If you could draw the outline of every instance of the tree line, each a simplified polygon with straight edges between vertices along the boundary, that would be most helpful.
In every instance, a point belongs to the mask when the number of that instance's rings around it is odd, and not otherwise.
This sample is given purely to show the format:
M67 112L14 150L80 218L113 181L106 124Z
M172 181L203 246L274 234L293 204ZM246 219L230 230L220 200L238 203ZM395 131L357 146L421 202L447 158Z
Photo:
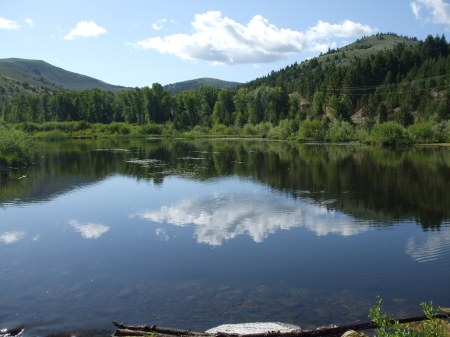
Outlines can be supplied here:
M304 120L333 120L351 123L370 130L374 124L390 121L406 126L416 123L430 120L438 122L450 119L450 45L443 36L429 37L415 47L408 47L404 44L398 44L395 48L364 58L357 58L343 65L339 65L335 62L319 62L317 58L300 64L294 64L235 89L218 89L206 86L196 90L187 90L173 96L158 83L143 88L125 89L115 93L98 89L22 95L15 96L0 108L0 119L8 123L63 121L82 121L107 124L114 122L124 122L140 125L151 123L161 124L172 123L176 130L190 130L197 126L211 127L217 125L241 127L247 124L254 125L267 122L276 127L282 121L295 131Z

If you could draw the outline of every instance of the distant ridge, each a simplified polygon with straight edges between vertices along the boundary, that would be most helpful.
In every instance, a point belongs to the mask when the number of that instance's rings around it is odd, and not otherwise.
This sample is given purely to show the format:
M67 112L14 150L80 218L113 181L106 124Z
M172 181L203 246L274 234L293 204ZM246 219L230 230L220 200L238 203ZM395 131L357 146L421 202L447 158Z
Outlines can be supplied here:
M96 88L113 91L123 89L124 87L109 84L94 78L68 71L50 64L41 60L32 60L16 58L9 58L7 59L0 59L0 85L4 87L14 83L17 85L16 90L20 90L20 82L25 83L21 86L27 89L31 89L31 91L42 91L75 90L73 91L86 90Z
M171 92L171 94L176 94L183 91L194 89L198 89L203 86L208 86L220 89L226 89L235 88L243 83L226 81L212 78L199 78L197 79L189 80L166 85L162 88Z

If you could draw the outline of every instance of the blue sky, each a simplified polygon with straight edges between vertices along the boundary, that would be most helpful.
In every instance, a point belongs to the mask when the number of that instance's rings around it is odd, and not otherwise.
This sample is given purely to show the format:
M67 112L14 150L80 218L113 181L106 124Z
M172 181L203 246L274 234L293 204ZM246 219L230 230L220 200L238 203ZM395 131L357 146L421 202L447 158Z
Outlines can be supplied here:
M75 1L57 0L0 0L0 58L12 57L43 60L64 69L94 77L109 83L133 87L151 86L154 82L165 84L202 77L211 77L232 81L245 82L296 62L300 62L332 47L338 47L354 41L362 36L382 32L390 32L423 39L428 35L444 34L449 41L450 23L450 0L444 0L308 0L257 0L198 1L178 0L79 0Z

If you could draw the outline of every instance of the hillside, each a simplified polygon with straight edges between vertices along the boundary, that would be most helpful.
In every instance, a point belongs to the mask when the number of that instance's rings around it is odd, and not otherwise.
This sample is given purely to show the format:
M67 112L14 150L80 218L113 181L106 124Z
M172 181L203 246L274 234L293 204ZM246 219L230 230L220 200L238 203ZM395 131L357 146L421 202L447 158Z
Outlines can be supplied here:
M72 90L76 91L97 88L112 91L123 89L123 87L112 85L90 77L65 70L40 60L32 60L13 58L7 59L0 59L0 94L3 96L10 96L21 93L38 93L43 91L52 92L62 90Z
M295 63L277 71L273 71L268 75L256 79L245 84L248 88L255 88L261 85L273 86L282 84L291 88L294 83L305 73L309 73L314 68L319 65L323 67L333 68L341 66L349 66L355 63L355 61L369 58L383 52L391 51L399 45L403 46L407 49L412 49L419 45L420 41L415 38L404 37L393 33L388 33L384 34L377 34L372 36L361 38L354 42L340 48L334 49L330 49L327 53L321 54L317 57L304 61L299 64ZM283 78L282 83L280 78ZM289 91L295 91L294 89Z
M208 86L220 89L228 89L236 87L242 83L225 81L217 79L209 78L200 78L197 79L179 82L172 84L165 85L163 88L166 90L170 91L173 95L183 91L194 89L198 89L203 86Z

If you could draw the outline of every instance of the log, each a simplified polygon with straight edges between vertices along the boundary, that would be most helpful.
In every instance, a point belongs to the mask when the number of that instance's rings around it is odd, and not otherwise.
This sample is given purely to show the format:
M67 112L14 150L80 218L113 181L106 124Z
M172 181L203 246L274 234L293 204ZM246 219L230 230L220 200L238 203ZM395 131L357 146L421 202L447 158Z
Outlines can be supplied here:
M156 325L146 325L130 326L122 323L114 322L112 323L118 328L132 331L136 331L153 332L169 335L178 336L210 336L209 334L198 332L193 332L189 330L181 330L169 328L154 326Z
M239 334L219 333L211 335L209 334L198 332L194 332L187 330L180 330L147 325L129 326L122 323L113 322L114 325L119 328L113 336L143 336L151 334L153 332L175 336L204 336L227 337L306 337L327 336L331 336L344 333L347 331L352 330L356 331L363 330L375 329L379 327L375 322L369 322L356 324L344 325L336 327L326 328L322 328L315 330L297 330L290 332L284 332L284 333L275 331L253 334L247 334L243 335ZM416 317L411 317L392 320L392 323L396 321L401 324L427 320L427 316L414 316ZM450 313L435 314L433 318L442 319L446 319L450 317Z

